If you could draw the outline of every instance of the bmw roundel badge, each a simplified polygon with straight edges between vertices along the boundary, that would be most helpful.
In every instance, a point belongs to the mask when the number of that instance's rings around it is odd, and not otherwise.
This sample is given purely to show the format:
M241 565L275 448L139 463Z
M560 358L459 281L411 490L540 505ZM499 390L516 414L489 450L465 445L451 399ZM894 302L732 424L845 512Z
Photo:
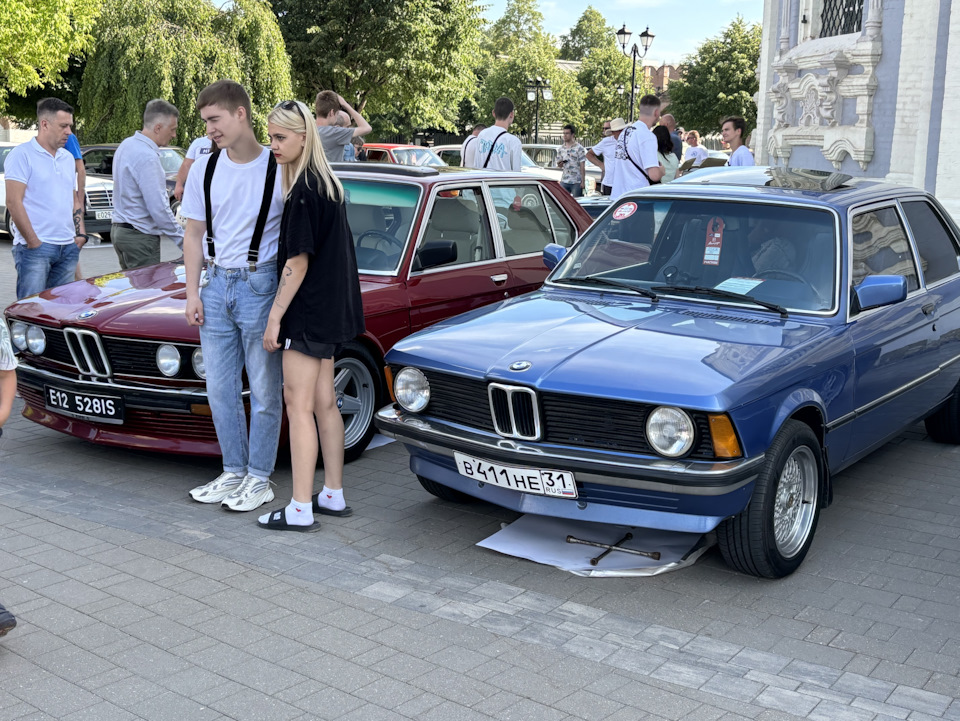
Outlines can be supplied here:
M97 315L97 311L92 309L86 310L78 314L77 317L78 320L85 320L93 317Z
M516 361L509 365L509 370L518 372L528 370L532 366L531 362L523 360L524 361Z

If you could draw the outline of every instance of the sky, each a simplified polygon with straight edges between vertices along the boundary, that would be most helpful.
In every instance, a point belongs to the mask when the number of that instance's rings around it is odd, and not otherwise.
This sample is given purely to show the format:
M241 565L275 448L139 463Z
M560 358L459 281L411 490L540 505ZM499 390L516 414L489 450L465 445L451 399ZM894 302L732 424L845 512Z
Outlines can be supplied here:
M539 7L544 16L544 26L546 31L558 37L569 32L589 4L602 12L611 26L619 30L625 23L632 34L630 44L637 43L639 48L639 34L648 26L655 38L643 62L647 64L679 64L686 55L694 53L698 45L708 38L718 35L739 13L748 22L762 22L763 0L592 0L540 0ZM483 0L488 6L484 15L489 21L496 21L503 13L508 0Z

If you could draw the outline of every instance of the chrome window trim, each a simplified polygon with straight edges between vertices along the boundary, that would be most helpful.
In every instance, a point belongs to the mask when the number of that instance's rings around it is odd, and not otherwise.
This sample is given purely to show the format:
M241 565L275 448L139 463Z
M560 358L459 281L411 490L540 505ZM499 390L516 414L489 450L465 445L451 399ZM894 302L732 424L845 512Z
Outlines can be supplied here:
M923 287L927 289L936 288L947 282L955 280L960 276L960 244L954 236L950 225L942 216L937 207L925 196L917 194L897 199L897 203L909 237L918 259L920 259L919 247L902 203L919 202L925 202L945 228L948 238L953 246L958 259L958 267L950 274L931 284L927 284L921 263L917 265Z

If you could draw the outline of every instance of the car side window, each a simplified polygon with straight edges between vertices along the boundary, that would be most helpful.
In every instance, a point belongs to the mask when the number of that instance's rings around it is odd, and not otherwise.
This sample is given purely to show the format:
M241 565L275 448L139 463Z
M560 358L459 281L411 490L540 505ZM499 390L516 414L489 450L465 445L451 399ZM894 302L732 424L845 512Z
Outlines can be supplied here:
M542 252L545 246L554 240L547 211L544 206L539 184L533 183L506 186L500 185L490 187L498 217L506 256L515 256Z
M114 150L92 150L82 156L86 172L92 173L112 175L112 165Z
M921 270L927 286L959 273L960 267L956 242L951 233L933 207L927 201L910 201L902 203L904 213L911 228L920 258Z
M370 162L388 162L387 152L383 150L371 149L367 150L368 155L367 160Z
M855 287L867 277L874 275L902 275L906 277L908 293L919 288L918 275L906 233L896 209L891 206L871 210L857 214L853 217L851 229L852 239L852 273L851 282Z
M553 227L555 235L555 242L565 247L571 247L575 241L577 236L577 230L560 209L555 199L547 193L547 208Z
M456 259L440 267L445 267L494 259L495 254L488 216L481 189L477 186L455 190L438 190L419 249L452 241L456 249Z

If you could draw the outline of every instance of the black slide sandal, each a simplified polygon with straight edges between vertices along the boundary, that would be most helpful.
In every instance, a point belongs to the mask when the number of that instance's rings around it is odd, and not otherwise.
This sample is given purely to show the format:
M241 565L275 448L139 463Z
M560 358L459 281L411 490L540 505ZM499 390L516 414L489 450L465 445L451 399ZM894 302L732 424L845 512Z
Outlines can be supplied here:
M319 494L315 494L312 500L312 509L315 515L316 514L338 517L350 517L353 513L352 508L348 506L339 511L332 510L321 506L318 501Z
M284 508L271 513L267 522L263 523L258 520L258 526L265 529L271 530L290 531L306 533L311 533L320 530L320 523L316 521L308 526L291 525L286 522Z

